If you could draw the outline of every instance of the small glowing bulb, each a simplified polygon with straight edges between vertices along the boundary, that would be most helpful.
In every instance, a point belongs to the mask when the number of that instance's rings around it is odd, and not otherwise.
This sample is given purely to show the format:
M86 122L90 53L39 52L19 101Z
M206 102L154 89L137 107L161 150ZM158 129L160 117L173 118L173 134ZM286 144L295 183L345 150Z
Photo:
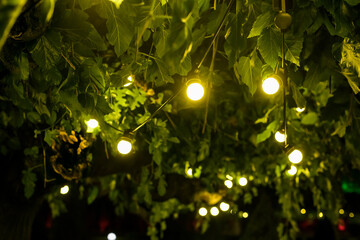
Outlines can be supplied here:
M230 180L233 180L233 177L230 175L226 175L226 178Z
M345 209L340 209L339 211L339 215L340 213L341 215L345 213L344 210Z
M132 143L128 140L121 139L123 140L120 140L117 146L118 150L121 154L127 154L131 151L132 147Z
M122 86L126 87L130 86L133 82L134 81L132 75L129 75L127 79L128 81Z
M301 214L306 214L306 208L305 210L304 208L300 210Z
M186 172L187 175L191 177L193 175L193 171L192 168L188 168L188 170Z
M228 211L230 207L231 206L227 203L223 202L220 204L220 209L223 211Z
M231 180L228 180L224 181L225 186L229 188L232 188L233 186L233 184Z
M288 156L289 161L295 164L297 164L301 162L303 158L303 156L301 152L302 151L300 151L296 149L292 151Z
M285 141L285 134L282 133L278 131L275 133L275 137L276 141L281 143Z
M206 208L203 207L199 209L199 215L202 216L206 216L208 212Z
M90 120L86 122L87 126L92 129L93 129L97 127L98 127L99 124L97 120L93 119L90 119Z
M60 193L64 195L68 193L69 192L69 188L68 185L63 186L60 190Z
M210 210L211 215L213 216L217 216L219 213L219 209L218 208L214 206L214 208L213 206Z
M243 212L242 217L244 218L248 218L249 214L247 212Z
M300 108L298 107L297 106L296 111L300 113L304 111L305 110L305 106L304 108Z
M205 93L203 86L199 83L191 83L187 88L187 92L186 90L187 95L191 100L195 101L200 100L204 95L204 91Z
M270 95L274 94L279 90L280 86L280 85L277 79L273 78L274 77L269 77L263 81L262 87L265 93Z
M241 177L239 180L239 184L242 186L246 186L248 182L246 178L245 177Z
M116 234L114 233L110 233L107 235L107 239L110 240L116 240L117 238Z
M293 176L294 175L297 173L297 168L295 166L291 166L291 168L287 171L289 175Z
M320 217L318 218L322 218L324 216L323 212L319 212L318 216Z
M355 216L353 212L350 212L349 215L350 218L354 218L354 216Z

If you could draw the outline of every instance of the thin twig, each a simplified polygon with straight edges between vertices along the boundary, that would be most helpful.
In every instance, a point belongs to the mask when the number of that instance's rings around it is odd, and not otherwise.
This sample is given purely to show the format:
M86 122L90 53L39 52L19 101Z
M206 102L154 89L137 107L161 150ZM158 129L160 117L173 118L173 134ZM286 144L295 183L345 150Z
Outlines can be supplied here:
M73 70L76 70L76 68L71 62L63 53L62 51L61 54L62 56L65 60L70 66Z
M168 113L166 112L164 112L170 123L172 127L176 130L177 130L177 128L175 124Z

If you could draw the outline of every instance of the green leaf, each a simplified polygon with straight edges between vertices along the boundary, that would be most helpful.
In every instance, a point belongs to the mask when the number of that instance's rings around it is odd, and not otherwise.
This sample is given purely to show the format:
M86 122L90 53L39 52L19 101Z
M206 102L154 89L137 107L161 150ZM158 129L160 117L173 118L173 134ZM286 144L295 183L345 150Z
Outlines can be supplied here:
M102 115L106 115L113 112L114 111L110 106L108 102L107 102L103 96L99 97L97 99L96 110Z
M360 4L360 0L345 0L345 3L346 1L349 5L353 6L357 6L356 5Z
M35 62L41 67L47 69L49 69L53 67L57 64L60 59L60 43L61 37L59 32L51 31L49 31L39 39L36 45L32 51L31 50L31 54Z
M28 199L34 194L35 190L36 183L35 185L35 183L37 179L35 172L34 174L31 169L26 169L28 170L22 170L22 174L23 174L22 178L22 182L24 186L24 193L26 198Z
M303 84L304 86L305 87L311 90L311 89L315 89L319 82L326 81L329 79L330 75L329 71L320 67L318 64L314 64L312 68L306 73L305 79Z
M131 12L131 7L123 6L127 4L122 4L120 8L116 9L115 5L107 0L103 0L102 3L105 7L105 11L107 16L107 21L106 23L108 31L107 38L114 47L116 55L119 56L127 50L134 35L134 23L129 15L132 11Z
M155 83L158 87L159 86L169 83L174 83L174 81L172 77L170 76L168 68L166 68L166 64L161 60L159 59L155 59L152 64L149 68L147 74L147 81Z
M166 192L166 188L167 184L165 180L165 177L163 176L162 175L159 179L158 185L157 189L160 196L164 196Z
M165 28L160 28L159 30L154 33L153 38L155 40L153 40L156 50L156 56L160 57L161 58L164 56L168 49L167 50L166 44L168 36L169 35L168 30L163 29Z
M241 81L247 85L249 89L249 91L252 95L256 92L257 87L261 80L261 64L262 66L260 59L257 57L256 52L255 54L251 54L253 55L249 57L240 57L239 61L235 63L234 67L236 71L241 77Z
M90 192L87 199L87 203L90 205L96 198L98 196L99 190L97 186L94 186L90 191Z
M301 122L302 124L307 125L313 125L318 121L318 117L316 113L314 112L310 112L308 113L302 117Z
M45 132L44 141L51 147L57 136L59 134L57 130L45 130Z
M27 80L29 77L29 64L28 57L26 53L22 52L17 58L17 62L20 72L20 78L23 80Z
M300 66L300 56L303 46L303 38L290 36L289 38L286 38L285 43L285 59L297 65L298 66Z
M101 64L96 63L95 61L91 59L87 59L82 65L82 68L81 77L86 80L90 80L91 82L95 84L96 88L100 91L104 91L105 87L106 87L105 78L103 71L101 70L99 66Z
M79 4L82 10L85 10L92 7L93 6L97 5L102 1L100 0L90 0L92 1L86 0L77 0L77 1Z
M294 84L291 80L290 85L292 92L293 99L294 99L297 105L297 107L301 108L305 107L306 103L306 101L302 94L300 92L298 88L295 83Z
M25 0L13 0L11 1L1 1L0 8L0 50L1 50L7 39L9 35L11 28L12 28L21 12L23 7L27 1Z
M277 120L273 120L275 121L271 122L263 132L257 135L257 143L260 143L264 141L270 137L272 133L274 133L279 127L279 121Z
M255 37L260 35L262 31L273 23L273 17L274 19L272 12L268 11L258 16L257 17L249 34L248 37L249 38Z
M274 69L276 65L278 62L278 57L281 52L281 40L279 32L276 31L271 28L267 28L269 29L264 30L261 35L258 39L258 47L260 52L266 63L272 67Z

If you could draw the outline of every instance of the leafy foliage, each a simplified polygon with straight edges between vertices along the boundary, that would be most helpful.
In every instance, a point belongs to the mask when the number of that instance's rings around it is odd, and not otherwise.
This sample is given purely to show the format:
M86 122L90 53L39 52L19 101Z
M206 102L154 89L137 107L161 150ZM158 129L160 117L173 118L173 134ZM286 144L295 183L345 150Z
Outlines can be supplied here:
M36 190L45 183L56 189L63 180L56 172L56 164L59 160L65 171L73 168L75 162L86 162L90 164L81 167L84 176L75 183L90 204L106 194L114 204L115 211L119 214L129 211L141 216L149 222L148 234L153 239L160 238L166 227L166 219L176 216L183 211L197 211L200 206L213 206L225 198L237 212L251 203L262 189L269 189L281 206L275 209L280 239L294 238L298 230L296 222L300 207L304 207L306 198L314 199L311 207L324 212L335 222L342 200L341 181L353 169L360 170L359 150L355 147L360 134L358 96L360 85L359 1L352 0L326 1L296 1L292 10L293 22L285 34L285 61L289 82L287 111L289 142L303 149L304 161L298 166L298 172L292 177L287 174L290 164L287 160L281 145L272 140L273 134L283 127L283 96L265 97L260 88L262 79L272 73L281 58L281 33L272 22L276 14L269 1L235 1L230 7L228 1L191 0L153 1L130 0L58 1L48 0L38 4L25 4L26 1L7 1L0 6L0 69L0 153L3 158L14 162L21 161L22 182L26 199L36 195L47 199L54 217L67 210L65 204L55 192L45 193ZM120 137L143 122L194 76L200 76L207 86L205 100L190 104L183 91L134 135L134 151L128 156L117 154L116 149ZM249 182L247 187L234 186L231 190L225 187L223 182L231 176L234 181L245 175ZM77 139L81 154L71 148L75 140L62 141L60 131ZM91 118L96 119L100 125L90 131L85 122ZM296 107L305 108L305 113L296 112ZM127 85L129 76L133 77L131 85ZM193 175L188 176L188 169L193 169ZM202 223L205 231L207 220Z

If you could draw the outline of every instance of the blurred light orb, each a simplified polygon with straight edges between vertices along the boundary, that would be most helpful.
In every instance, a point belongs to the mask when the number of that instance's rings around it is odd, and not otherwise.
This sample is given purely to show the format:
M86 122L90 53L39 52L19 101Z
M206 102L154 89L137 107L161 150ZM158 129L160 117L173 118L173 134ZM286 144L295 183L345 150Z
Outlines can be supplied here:
M129 75L126 82L123 86L126 87L130 86L133 82L134 80L132 75Z
M339 215L340 213L341 215L345 213L344 209L340 209L339 211Z
M293 176L294 175L297 173L297 168L295 166L291 166L291 168L287 171L289 175Z
M130 153L130 152L132 149L132 144L129 140L125 139L121 139L118 144L117 147L118 151L122 154L126 155L126 154Z
M68 185L64 185L60 190L60 193L64 195L68 193L69 191L69 186Z
M213 206L210 210L211 215L213 216L217 216L219 213L219 209L218 208L214 206L214 208Z
M230 189L231 188L233 187L233 184L231 180L228 180L224 181L225 186Z
M241 177L239 180L239 184L242 186L246 186L248 182L246 178L245 177Z
M302 208L300 211L300 213L304 215L305 213L306 215L306 209Z
M324 215L323 212L319 212L318 216L320 217L318 218L323 218Z
M247 212L243 212L242 217L244 218L248 218L249 214Z
M193 169L192 168L188 168L188 170L186 172L187 175L191 177L193 174Z
M206 216L208 212L206 208L202 207L199 209L199 215L202 216Z
M223 211L228 211L230 207L231 206L227 203L223 202L220 204L220 209Z
M191 100L196 101L200 100L204 95L205 91L203 86L199 83L198 82L194 82L194 83L189 84L186 91L187 95Z
M116 240L117 238L116 234L111 232L111 233L108 234L107 237L108 240Z
M298 107L297 106L296 111L300 113L304 111L305 110L305 106L304 108L300 108Z
M269 77L263 81L262 86L263 90L266 94L271 95L275 94L279 90L280 86L279 81L273 77Z
M277 131L275 134L275 137L276 141L280 143L285 142L285 134L280 132L281 131Z
M301 162L303 158L302 152L300 150L294 149L288 156L289 161L294 164L297 164Z
M99 126L99 124L97 120L95 119L90 119L90 120L86 122L86 123L88 127L93 129Z

